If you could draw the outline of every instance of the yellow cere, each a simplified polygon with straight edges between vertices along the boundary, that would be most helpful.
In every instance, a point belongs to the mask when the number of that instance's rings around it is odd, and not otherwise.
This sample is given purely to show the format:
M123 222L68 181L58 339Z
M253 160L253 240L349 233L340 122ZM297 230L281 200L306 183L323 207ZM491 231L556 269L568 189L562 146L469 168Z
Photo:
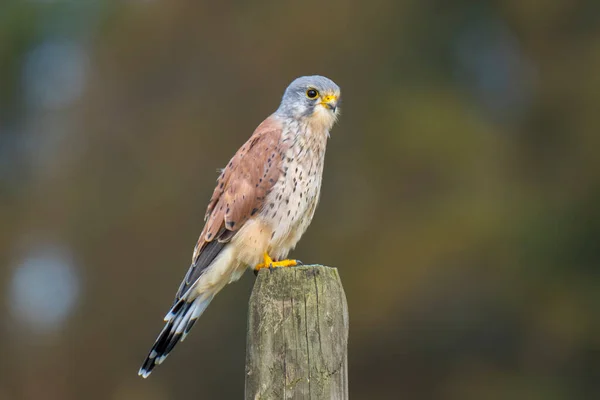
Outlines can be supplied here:
M322 104L326 104L331 103L337 101L337 96L335 95L327 95L322 97Z

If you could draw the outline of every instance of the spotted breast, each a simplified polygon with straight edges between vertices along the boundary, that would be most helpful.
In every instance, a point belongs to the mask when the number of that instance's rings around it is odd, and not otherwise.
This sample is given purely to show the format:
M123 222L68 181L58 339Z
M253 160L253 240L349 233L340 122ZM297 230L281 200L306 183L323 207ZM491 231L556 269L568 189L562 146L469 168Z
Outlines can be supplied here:
M268 252L276 259L283 259L293 249L310 224L319 200L327 139L329 132L321 127L315 127L297 120L293 120L283 123L287 128L282 134L282 142L290 145L281 164L282 171L277 182L267 196L260 218L271 227L272 231Z

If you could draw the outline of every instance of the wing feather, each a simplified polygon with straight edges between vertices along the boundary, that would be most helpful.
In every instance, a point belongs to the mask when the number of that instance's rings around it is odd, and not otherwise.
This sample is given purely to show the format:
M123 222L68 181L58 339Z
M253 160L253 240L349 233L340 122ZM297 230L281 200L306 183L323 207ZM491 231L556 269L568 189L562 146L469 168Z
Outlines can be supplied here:
M184 296L187 291L197 280L244 224L262 209L266 196L278 180L281 173L281 162L287 149L287 145L281 141L282 130L280 122L272 116L259 125L247 142L239 149L221 173L217 180L217 184L207 208L204 227L195 248L192 259L192 264L178 290L176 301Z

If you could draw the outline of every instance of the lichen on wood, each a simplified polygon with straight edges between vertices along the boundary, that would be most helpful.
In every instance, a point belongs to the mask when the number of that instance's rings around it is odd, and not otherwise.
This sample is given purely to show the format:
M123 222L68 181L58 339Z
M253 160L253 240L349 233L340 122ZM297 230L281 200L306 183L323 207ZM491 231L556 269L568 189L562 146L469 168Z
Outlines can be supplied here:
M263 269L258 275L250 300L248 322L246 366L246 399L257 400L278 399L337 399L344 400L348 398L347 366L348 314L346 299L337 269L316 265L289 268Z

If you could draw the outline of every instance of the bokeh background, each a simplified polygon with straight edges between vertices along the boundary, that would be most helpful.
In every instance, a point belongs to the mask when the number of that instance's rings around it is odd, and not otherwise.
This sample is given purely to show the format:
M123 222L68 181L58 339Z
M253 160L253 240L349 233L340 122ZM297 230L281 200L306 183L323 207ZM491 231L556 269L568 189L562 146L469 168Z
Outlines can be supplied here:
M115 2L3 0L0 4L0 323L0 399L107 399L111 400L238 399L243 397L246 312L254 277L251 273L219 295L189 337L147 381L137 377L137 370L162 325L162 318L187 267L217 174L260 121L276 108L284 88L295 77L308 74L327 74L343 88L343 114L329 141L321 203L311 227L293 255L303 260L339 267L351 315L349 355L350 392L354 399L598 399L600 390L600 2L593 0L518 0L486 1L404 0L268 2L134 1Z

